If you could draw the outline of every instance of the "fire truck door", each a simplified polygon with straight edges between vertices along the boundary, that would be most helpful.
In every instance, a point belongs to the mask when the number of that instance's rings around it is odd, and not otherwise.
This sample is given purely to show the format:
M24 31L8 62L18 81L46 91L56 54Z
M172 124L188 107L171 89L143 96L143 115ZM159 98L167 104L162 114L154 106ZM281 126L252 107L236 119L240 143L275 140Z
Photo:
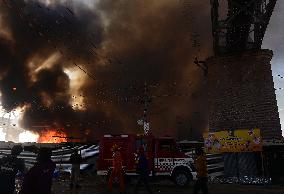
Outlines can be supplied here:
M154 160L155 166L155 171L156 175L170 175L171 173L172 168L174 164L173 154L174 156L173 149L174 141L171 139L159 139L161 140L157 140L155 146L155 156Z

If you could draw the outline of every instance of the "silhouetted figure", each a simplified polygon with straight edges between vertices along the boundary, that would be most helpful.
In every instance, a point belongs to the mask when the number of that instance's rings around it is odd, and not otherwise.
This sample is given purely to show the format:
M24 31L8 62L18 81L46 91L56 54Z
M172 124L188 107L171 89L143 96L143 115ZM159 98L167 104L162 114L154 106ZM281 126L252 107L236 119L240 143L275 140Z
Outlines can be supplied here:
M76 149L72 155L71 154L70 161L72 165L71 178L70 188L77 187L75 188L79 188L81 186L78 183L79 178L80 174L80 164L82 161L82 159L81 154L78 153L78 149L77 151Z
M23 173L25 169L25 167L24 160L22 159L17 158L23 150L23 148L19 145L17 145L13 147L11 151L11 155L4 156L0 161L0 194L13 194L15 190L15 179L16 175L19 171Z
M111 194L113 187L113 183L116 178L118 179L120 188L120 193L125 193L124 172L123 174L123 172L122 157L118 147L116 146L114 146L113 149L114 154L113 157L113 168L109 178L108 185L109 191Z
M201 190L203 194L209 194L207 184L208 179L207 176L207 172L206 157L202 148L201 149L200 147L196 149L196 156L197 156L195 160L195 166L197 170L197 180L194 185L193 192L193 194L198 194L199 190Z
M138 157L137 172L139 175L138 182L137 182L134 190L134 194L136 194L138 193L138 189L142 183L144 184L149 194L152 194L152 192L149 186L148 177L149 179L148 163L147 159L145 155L144 148L142 146L139 148Z
M24 179L24 180L20 194L51 194L52 178L56 166L55 164L51 159L51 157L52 153L50 149L46 148L41 148L38 155L37 159L37 163L28 171Z

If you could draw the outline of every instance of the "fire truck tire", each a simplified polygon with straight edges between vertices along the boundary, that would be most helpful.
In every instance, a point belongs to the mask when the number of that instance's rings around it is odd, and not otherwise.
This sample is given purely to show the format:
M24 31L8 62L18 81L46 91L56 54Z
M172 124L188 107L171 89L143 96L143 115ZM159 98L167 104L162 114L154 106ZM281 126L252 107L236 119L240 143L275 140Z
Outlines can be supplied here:
M188 171L186 170L178 169L180 170L176 170L173 174L172 177L174 182L176 185L181 187L186 186L188 185L191 179Z

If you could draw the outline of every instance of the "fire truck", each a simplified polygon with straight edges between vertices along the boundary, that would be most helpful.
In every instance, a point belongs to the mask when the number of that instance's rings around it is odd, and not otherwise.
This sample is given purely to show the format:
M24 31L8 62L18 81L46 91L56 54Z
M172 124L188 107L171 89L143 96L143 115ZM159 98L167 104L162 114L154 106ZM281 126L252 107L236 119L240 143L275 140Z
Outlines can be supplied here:
M180 186L184 186L188 184L191 180L196 180L196 170L193 164L193 158L187 155L179 149L177 144L174 138L170 137L155 137L152 135L138 135L130 134L126 135L104 135L100 142L98 165L97 166L97 175L108 176L112 169L112 162L113 158L112 147L116 146L120 147L120 151L122 155L123 161L123 166L125 173L128 177L138 175L136 172L137 157L138 149L143 146L148 160L149 176L155 177L159 176L160 177L170 178L174 181L176 185Z

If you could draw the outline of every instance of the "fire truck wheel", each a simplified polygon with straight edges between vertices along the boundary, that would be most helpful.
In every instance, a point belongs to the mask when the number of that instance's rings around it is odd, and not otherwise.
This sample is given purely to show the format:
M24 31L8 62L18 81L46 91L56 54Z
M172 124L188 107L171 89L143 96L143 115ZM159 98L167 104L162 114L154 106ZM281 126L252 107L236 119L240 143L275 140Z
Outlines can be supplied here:
M178 170L176 171L175 171L173 175L173 179L176 185L179 186L183 186L181 187L188 185L190 181L190 177L188 172L185 170Z

